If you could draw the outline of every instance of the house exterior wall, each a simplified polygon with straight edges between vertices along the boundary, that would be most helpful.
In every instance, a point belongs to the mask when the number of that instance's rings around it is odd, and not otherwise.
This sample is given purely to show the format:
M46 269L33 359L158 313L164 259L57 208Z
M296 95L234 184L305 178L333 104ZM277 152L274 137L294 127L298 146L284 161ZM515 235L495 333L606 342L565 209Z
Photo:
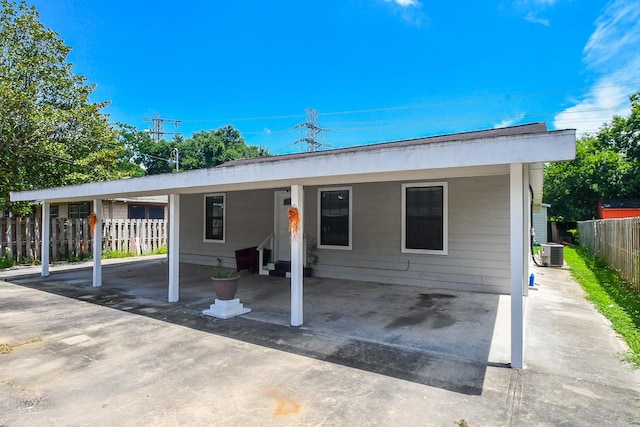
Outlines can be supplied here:
M110 201L103 203L103 217L111 219L128 219L128 211L127 204L122 202L113 202Z
M128 207L130 204L141 205L147 205L160 206L156 203L129 203L122 201L113 201L105 200L103 203L103 218L108 219L129 219L129 212ZM58 218L68 218L69 203L56 203L51 206L58 206ZM164 213L164 219L168 218L168 208L165 203L163 207ZM40 215L40 211L36 210L37 215ZM89 203L93 206L92 202Z
M448 239L449 247L447 255L401 253L402 183L423 181L399 181L340 185L352 187L353 211L352 250L318 249L319 262L314 267L314 276L338 278L438 288L499 293L510 293L509 250L509 177L505 175L492 176L448 179ZM183 262L216 266L218 257L225 266L235 266L234 250L259 245L274 229L274 190L226 192L226 243L203 242L204 195L183 195L181 199L181 220L180 255ZM307 185L304 189L304 232L310 238L317 238L317 219L318 187Z
M391 182L353 185L353 251L322 249L316 251L320 262L313 268L319 276L450 289L503 293L509 293L509 201L508 197L509 183L508 176L447 179L448 187L449 250L447 255L410 254L401 252L401 187L404 182ZM306 232L315 236L317 199L315 191L311 200L306 193Z
M274 190L252 190L250 191L226 192L225 243L204 241L204 194L181 195L180 236L180 258L182 262L214 266L218 265L217 257L221 259L221 265L229 267L235 267L235 250L259 245L274 230Z
M68 218L68 204L64 203L65 204L58 204L58 217L61 218Z
M547 228L547 206L542 205L540 212L533 212L532 216L533 218L533 225L535 232L535 238L537 243L548 243Z

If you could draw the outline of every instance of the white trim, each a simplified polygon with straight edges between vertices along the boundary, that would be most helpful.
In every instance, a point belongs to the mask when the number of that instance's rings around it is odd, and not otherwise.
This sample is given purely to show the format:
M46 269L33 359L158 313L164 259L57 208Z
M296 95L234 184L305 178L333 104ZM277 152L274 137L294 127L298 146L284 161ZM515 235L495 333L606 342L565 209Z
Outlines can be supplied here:
M43 200L41 215L42 230L41 245L41 277L48 277L50 273L49 272L50 244L50 231L51 219L49 211L50 206L50 202L46 200Z
M297 239L291 243L291 326L301 326L303 323L303 309L304 305L303 296L303 271L304 249L304 187L300 185L291 185L291 206L297 207L299 214L299 227Z
M169 194L169 234L168 261L169 267L168 284L168 302L177 302L179 299L179 262L180 220L180 194Z
M317 189L317 248L323 249L352 250L353 242L353 191L352 186L339 186L337 187L322 187ZM322 193L330 191L344 191L344 190L348 191L349 197L349 218L348 245L344 246L340 245L322 245L321 242L322 199Z
M272 251L272 261L291 261L289 254L288 259L279 259L284 252L287 253L287 247L290 254L291 249L290 240L290 234L287 226L287 234L284 229L280 229L281 204L288 198L291 200L291 190L278 190L274 191L274 221ZM283 234L287 235L286 240L281 239Z
M511 367L519 369L524 367L524 294L523 290L525 269L524 268L524 233L525 223L524 194L525 188L524 169L522 164L510 164L510 244L511 316Z
M402 190L401 201L402 205L401 210L401 252L404 253L429 254L436 255L448 255L448 183L445 181L440 181L438 182L402 183ZM411 249L406 248L406 188L423 187L436 187L439 186L443 188L443 250L437 250Z
M100 198L93 201L93 208L96 220L93 232L93 287L102 287L102 265L101 261L102 253L102 226L103 206L103 202Z
M226 232L227 200L226 193L209 193L203 195L203 242L210 243L225 243L226 239ZM223 197L223 233L222 239L207 239L206 235L207 231L207 197L219 197L221 196Z

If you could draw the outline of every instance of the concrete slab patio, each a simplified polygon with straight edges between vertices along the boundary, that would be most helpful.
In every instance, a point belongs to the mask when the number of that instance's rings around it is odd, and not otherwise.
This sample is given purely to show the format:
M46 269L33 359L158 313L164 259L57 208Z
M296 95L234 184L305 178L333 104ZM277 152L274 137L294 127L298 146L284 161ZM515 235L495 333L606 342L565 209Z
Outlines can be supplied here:
M585 299L565 269L536 269L536 289L531 291L527 306L526 371L506 368L509 355L509 298L503 296L315 278L305 280L305 326L290 328L288 279L243 275L238 296L252 312L226 321L201 315L214 298L207 267L181 265L181 301L167 304L167 264L162 258L132 262L112 261L104 267L103 288L91 288L91 270L85 266L52 268L52 276L43 279L27 269L0 272L0 329L0 343L20 342L39 336L43 341L17 347L0 357L0 425L390 425L453 425L463 419L471 425L624 425L640 422L639 374L622 363L618 354L626 348Z

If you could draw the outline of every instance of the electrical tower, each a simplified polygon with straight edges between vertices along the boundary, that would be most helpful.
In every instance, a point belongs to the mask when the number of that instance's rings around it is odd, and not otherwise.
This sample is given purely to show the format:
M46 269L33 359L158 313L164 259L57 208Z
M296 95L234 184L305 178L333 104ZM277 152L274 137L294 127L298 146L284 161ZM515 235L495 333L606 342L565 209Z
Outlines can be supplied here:
M159 113L157 113L155 118L144 118L145 121L152 121L152 128L150 132L152 137L153 141L158 142L163 139L164 134L179 134L179 132L164 132L164 123L174 123L176 129L181 120L164 119L159 117Z
M317 137L323 132L330 132L330 129L323 129L318 126L317 121L318 111L311 108L306 108L307 121L296 125L293 129L306 128L307 130L307 136L294 142L296 144L302 142L307 143L307 152L313 152L318 151L322 147L329 147L330 145L326 144L322 144L319 142Z

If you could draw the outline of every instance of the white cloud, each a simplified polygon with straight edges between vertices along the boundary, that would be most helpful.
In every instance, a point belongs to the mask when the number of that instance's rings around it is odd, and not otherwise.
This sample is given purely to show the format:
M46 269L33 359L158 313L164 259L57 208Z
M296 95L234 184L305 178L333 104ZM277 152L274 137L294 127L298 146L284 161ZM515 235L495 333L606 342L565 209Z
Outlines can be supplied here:
M419 6L420 3L418 1L414 0L384 0L388 2L393 2L403 7L414 6Z
M544 18L540 18L535 12L529 12L525 17L524 19L530 22L534 23L538 23L543 25L549 28L550 22L548 19Z
M602 14L595 22L596 28L584 48L583 57L585 68L595 76L595 84L579 99L574 101L572 106L556 115L554 122L555 128L576 128L579 135L598 130L604 122L610 121L613 115L628 115L629 96L637 90L640 79L640 9L635 1L627 0L613 0L605 8Z
M594 86L587 95L573 106L566 109L554 117L554 127L558 129L572 128L577 130L578 136L597 131L603 123L610 121L613 115L626 115L628 112L628 94L626 88L609 84L603 82L598 86Z
M421 3L417 0L385 0L386 3L392 3L394 7L391 7L394 14L398 15L408 24L416 27L420 27L429 22L428 17L423 13Z
M640 45L640 8L637 2L630 2L626 0L617 0L609 3L604 12L596 21L596 29L590 37L584 49L585 62L591 67L596 68L607 67L611 68L611 63L616 64L624 60L619 54L633 54Z
M521 113L509 119L506 119L501 122L494 125L494 129L507 127L512 126L516 124L522 120L525 116L525 113Z
M550 24L550 20L542 15L547 9L555 5L558 0L518 0L514 2L515 9L520 12L525 14L524 19L529 22L543 25L549 28Z
M272 132L271 129L267 128L264 128L263 131L264 131L266 135L271 135Z

